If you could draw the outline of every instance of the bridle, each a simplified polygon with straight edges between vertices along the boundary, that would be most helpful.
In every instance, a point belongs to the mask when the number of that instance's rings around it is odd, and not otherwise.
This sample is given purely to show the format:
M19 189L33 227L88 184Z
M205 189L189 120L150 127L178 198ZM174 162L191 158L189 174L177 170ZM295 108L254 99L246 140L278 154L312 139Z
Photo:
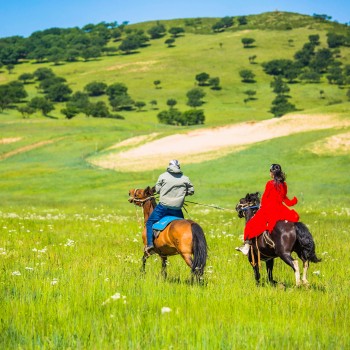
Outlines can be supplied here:
M248 202L246 203L238 203L235 208L238 213L238 215L240 218L245 217L248 210L260 209L260 204L258 204L255 202Z
M148 196L150 197L142 198L143 199L135 197L136 194L139 189L135 189L132 197L129 193L129 202L134 204L135 205L142 207L143 207L145 203L155 198L155 196L153 195Z

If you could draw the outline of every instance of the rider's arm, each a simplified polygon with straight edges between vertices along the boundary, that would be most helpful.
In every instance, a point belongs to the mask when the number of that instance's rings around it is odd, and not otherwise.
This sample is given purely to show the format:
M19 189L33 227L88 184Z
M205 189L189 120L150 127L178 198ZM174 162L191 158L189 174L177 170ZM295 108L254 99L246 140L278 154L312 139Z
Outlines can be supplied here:
M287 196L287 185L288 184L284 183L285 189L285 195L283 199L283 202L288 206L293 206L298 203L298 201L297 197L294 196L292 199L289 199Z

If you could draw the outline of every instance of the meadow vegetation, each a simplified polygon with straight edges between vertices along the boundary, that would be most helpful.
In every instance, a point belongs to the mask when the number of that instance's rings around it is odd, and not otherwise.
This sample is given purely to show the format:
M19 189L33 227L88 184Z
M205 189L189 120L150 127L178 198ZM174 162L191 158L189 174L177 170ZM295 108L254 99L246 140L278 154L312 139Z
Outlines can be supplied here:
M238 27L215 34L204 31L218 20L210 19L186 28L185 34L176 39L175 46L168 49L161 38L134 54L106 56L93 60L61 64L25 62L19 64L9 73L2 69L0 76L1 85L13 81L26 72L33 72L39 67L50 67L57 76L64 77L73 91L81 91L90 82L96 80L109 84L123 82L134 100L148 102L143 109L123 112L124 119L88 118L81 114L68 120L58 111L65 106L59 102L48 118L36 113L25 119L14 108L0 112L0 300L0 349L257 349L332 349L350 348L349 324L350 302L349 266L350 222L349 154L345 152L316 152L315 147L331 137L348 132L348 127L306 132L261 142L216 159L181 166L194 183L196 192L190 200L203 204L221 206L223 210L188 203L186 216L196 220L205 230L209 248L209 257L203 285L190 285L190 271L180 257L169 258L168 279L164 281L160 275L160 258L152 257L148 260L146 276L140 274L142 247L142 212L127 202L129 189L153 185L162 169L124 173L93 167L86 159L107 152L108 147L131 137L157 132L159 137L197 128L158 124L157 113L168 108L167 101L175 98L179 110L186 111L186 92L196 86L195 75L204 72L220 79L221 90L205 89L205 126L219 126L238 122L262 120L273 117L269 110L274 97L270 84L273 78L265 73L261 63L277 58L292 59L295 52L303 47L311 34L319 34L321 45L325 47L327 31L339 25L295 15L299 20L283 15L285 27L270 14L251 17L244 32ZM296 208L303 222L308 225L316 243L316 252L323 261L309 268L310 287L294 288L294 272L280 260L276 260L274 274L280 285L269 287L264 270L261 286L256 288L251 265L233 249L241 243L244 222L238 218L234 209L239 199L249 192L263 191L270 163L279 162L285 170L290 194L300 198ZM291 100L303 114L334 114L349 119L346 89L328 83L324 77L319 84L289 84ZM243 84L238 72L246 67L255 73L255 83ZM350 64L349 47L341 47L340 53L343 64ZM241 40L245 37L255 38L255 48L244 49ZM38 94L34 84L25 84L29 100ZM244 103L247 89L256 89L255 99ZM179 26L184 20L169 21L169 26ZM277 26L267 31L262 28L268 22ZM155 23L134 25L146 29ZM148 103L157 99L157 111ZM248 58L254 55L257 64L251 64ZM95 99L107 101L106 95ZM158 88L153 84L160 79Z

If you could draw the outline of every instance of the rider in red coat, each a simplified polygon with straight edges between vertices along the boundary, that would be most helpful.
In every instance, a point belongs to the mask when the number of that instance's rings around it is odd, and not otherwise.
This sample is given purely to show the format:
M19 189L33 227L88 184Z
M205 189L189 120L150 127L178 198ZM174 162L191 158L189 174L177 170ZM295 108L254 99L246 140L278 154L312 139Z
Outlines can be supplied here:
M258 236L266 230L271 233L278 220L285 220L293 222L298 222L299 216L296 211L288 208L287 206L294 206L298 201L296 197L290 200L287 196L287 185L285 181L286 176L282 171L280 164L272 164L270 170L270 176L274 179L267 182L261 201L261 205L259 209L256 213L246 224L244 232L244 238L245 242L244 247L236 248L246 254L249 252L249 243L246 241Z

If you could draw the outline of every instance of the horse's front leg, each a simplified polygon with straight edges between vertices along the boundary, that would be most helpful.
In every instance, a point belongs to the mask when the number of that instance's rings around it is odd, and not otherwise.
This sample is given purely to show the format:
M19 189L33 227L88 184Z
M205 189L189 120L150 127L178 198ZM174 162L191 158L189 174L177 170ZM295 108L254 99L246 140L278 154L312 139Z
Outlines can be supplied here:
M161 257L162 261L162 272L161 272L164 279L168 278L167 277L167 257Z
M266 268L268 277L268 281L272 284L274 285L278 282L274 281L273 276L274 259L271 259L266 261Z
M149 256L145 253L144 254L142 258L142 263L141 272L144 273L145 273L145 268L146 262Z
M260 283L260 272L259 267L257 262L256 264L257 258L258 257L254 255L254 264L253 261L252 253L250 250L248 258L251 265L252 265L254 273L256 284L257 285L261 284Z

